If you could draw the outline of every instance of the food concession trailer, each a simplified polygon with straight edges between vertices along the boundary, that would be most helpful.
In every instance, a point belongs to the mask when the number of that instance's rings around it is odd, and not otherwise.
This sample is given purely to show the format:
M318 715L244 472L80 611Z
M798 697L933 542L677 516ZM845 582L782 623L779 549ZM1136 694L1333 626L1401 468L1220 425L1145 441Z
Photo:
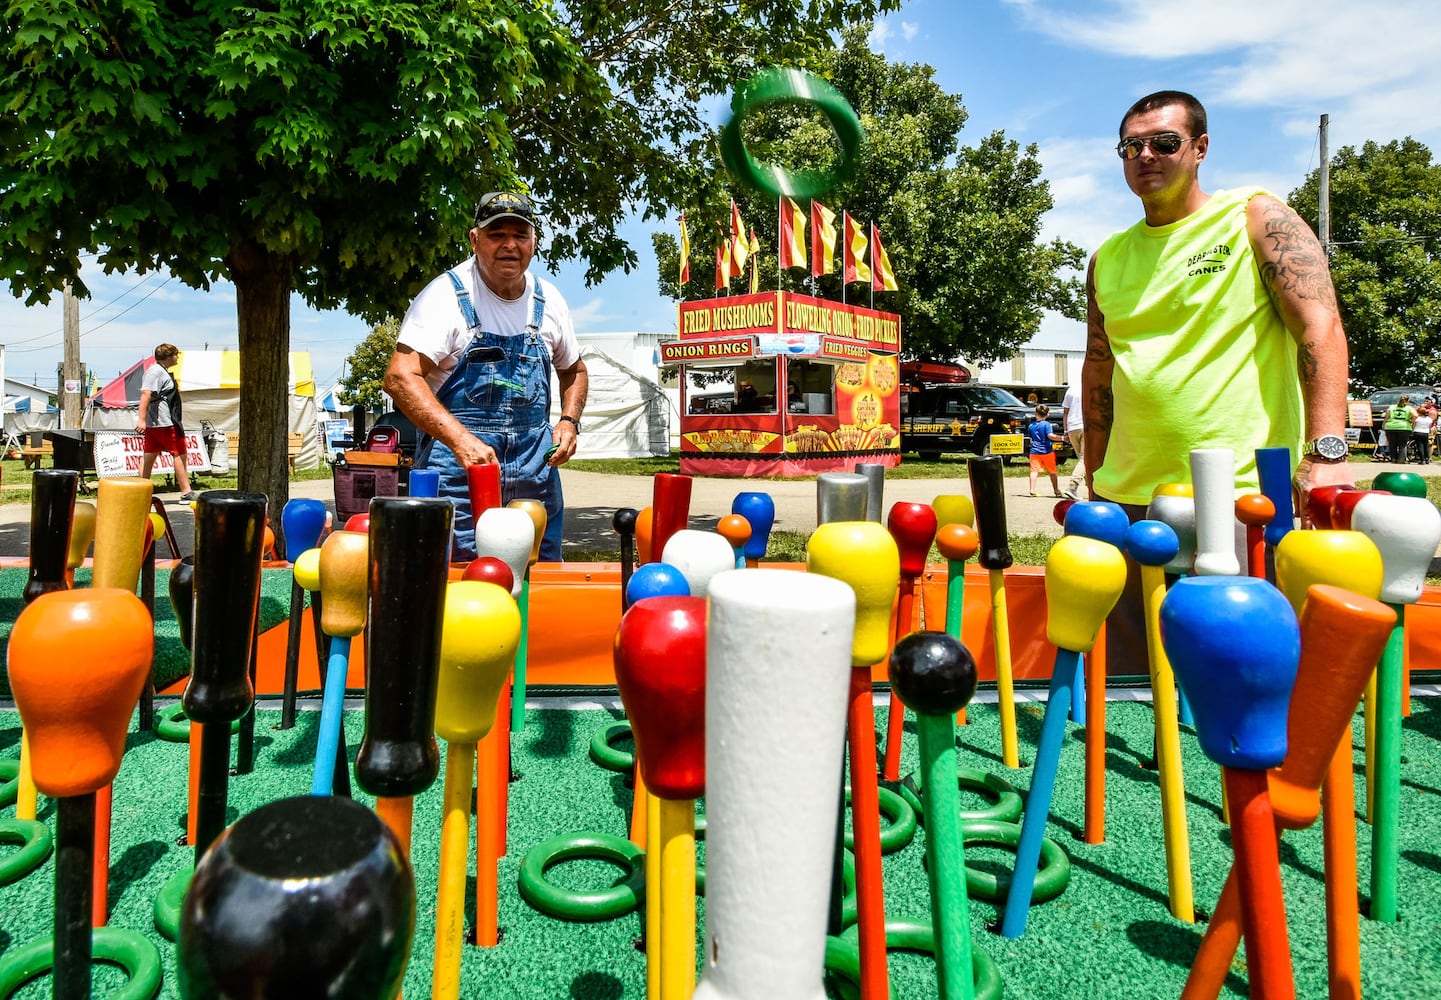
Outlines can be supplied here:
M782 290L682 303L679 308L679 340L661 343L661 365L679 367L682 397L680 470L684 474L730 476L806 476L828 471L851 471L857 462L899 465L899 384L900 316L860 306L836 303ZM733 383L729 394L704 393L688 383L686 374L695 370L732 369Z

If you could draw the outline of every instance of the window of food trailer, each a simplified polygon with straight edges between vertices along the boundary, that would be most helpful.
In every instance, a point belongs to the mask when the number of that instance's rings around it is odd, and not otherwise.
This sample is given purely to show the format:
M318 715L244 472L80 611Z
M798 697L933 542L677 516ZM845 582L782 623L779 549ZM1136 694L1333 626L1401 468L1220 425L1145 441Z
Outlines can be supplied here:
M777 413L777 395L776 360L773 356L746 361L735 369L735 402L732 412L743 413Z
M793 359L787 359L787 390L788 408L791 413L830 414L834 412L834 381L835 367L832 363Z

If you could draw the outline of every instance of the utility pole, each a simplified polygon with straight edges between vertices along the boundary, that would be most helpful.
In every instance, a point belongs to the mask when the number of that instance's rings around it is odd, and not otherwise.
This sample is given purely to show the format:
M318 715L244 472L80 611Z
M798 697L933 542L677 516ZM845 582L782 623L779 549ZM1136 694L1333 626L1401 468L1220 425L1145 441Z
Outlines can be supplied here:
M83 385L80 358L78 301L74 295L68 280L63 287L63 357L59 395L61 414L61 427L69 429L78 429L81 425L81 404Z
M1329 255L1330 235L1330 217L1329 196L1330 182L1328 134L1329 124L1329 115L1323 113L1320 117L1319 136L1320 166L1319 171L1318 202L1318 235L1323 251Z

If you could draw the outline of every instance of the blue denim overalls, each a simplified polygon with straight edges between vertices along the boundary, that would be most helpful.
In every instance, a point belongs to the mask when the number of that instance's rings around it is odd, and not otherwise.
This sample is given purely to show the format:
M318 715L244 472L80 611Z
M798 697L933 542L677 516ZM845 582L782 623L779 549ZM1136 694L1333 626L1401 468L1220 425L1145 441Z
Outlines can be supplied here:
M483 331L467 290L453 271L448 271L465 323L474 336L452 372L436 394L438 400L469 431L494 450L501 467L502 503L517 499L541 499L547 507L547 526L539 554L540 561L561 561L563 499L559 470L546 464L544 454L553 442L549 422L551 356L540 331L545 302L539 281L533 279L531 319L521 335L505 336ZM434 469L440 476L440 496L450 498L456 504L452 559L462 562L476 557L473 520L467 476L448 446L426 435L418 449L414 467Z

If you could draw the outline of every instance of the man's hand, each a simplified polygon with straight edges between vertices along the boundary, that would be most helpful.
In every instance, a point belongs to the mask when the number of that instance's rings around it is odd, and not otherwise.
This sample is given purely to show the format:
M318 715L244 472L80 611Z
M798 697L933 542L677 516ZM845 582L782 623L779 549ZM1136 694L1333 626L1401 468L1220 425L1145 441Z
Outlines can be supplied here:
M549 465L556 467L564 464L575 455L578 441L578 436L573 425L567 420L558 420L553 429L552 440L557 449L548 460Z
M1347 462L1331 462L1315 461L1313 456L1303 456L1293 476L1293 503L1303 529L1311 528L1311 523L1307 503L1311 490L1325 486L1344 485L1354 485L1354 476Z
M483 441L468 433L463 432L463 436L459 437L452 450L462 469L471 465L495 464L498 459L493 449Z

